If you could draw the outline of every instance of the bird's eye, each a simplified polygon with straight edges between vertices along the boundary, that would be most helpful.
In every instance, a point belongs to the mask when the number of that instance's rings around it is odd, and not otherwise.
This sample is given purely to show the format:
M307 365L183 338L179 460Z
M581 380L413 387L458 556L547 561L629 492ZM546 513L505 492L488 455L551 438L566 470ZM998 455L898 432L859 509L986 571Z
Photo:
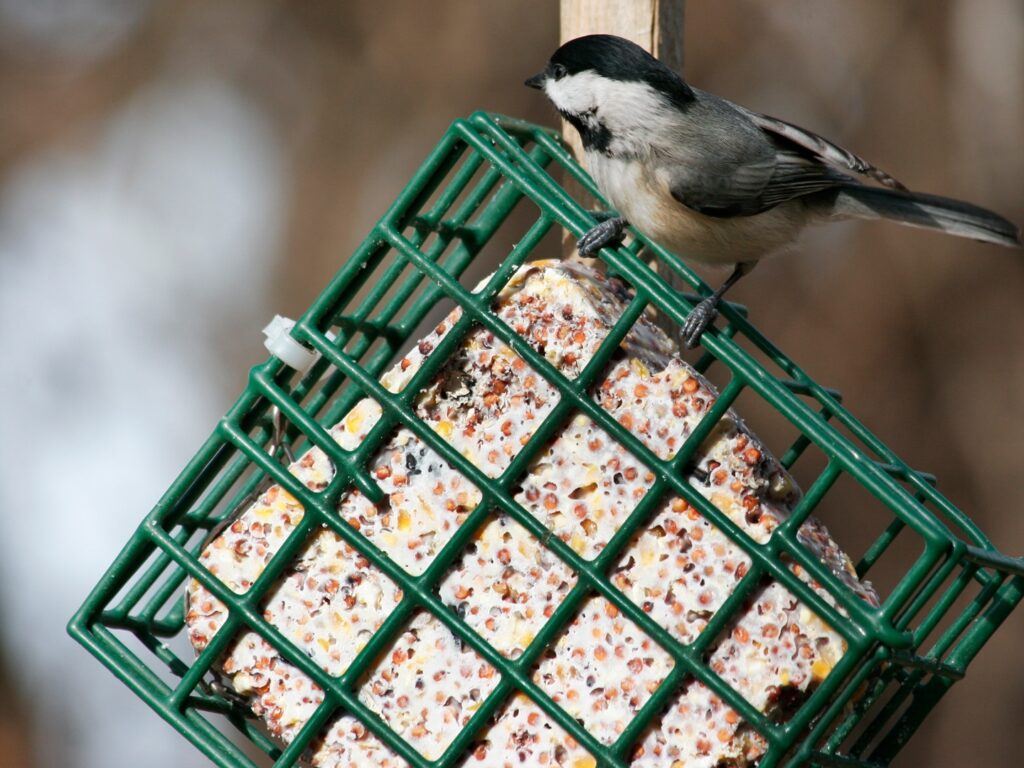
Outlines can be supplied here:
M565 66L557 63L552 65L552 69L551 71L553 79L557 80L561 79L568 74L568 72Z

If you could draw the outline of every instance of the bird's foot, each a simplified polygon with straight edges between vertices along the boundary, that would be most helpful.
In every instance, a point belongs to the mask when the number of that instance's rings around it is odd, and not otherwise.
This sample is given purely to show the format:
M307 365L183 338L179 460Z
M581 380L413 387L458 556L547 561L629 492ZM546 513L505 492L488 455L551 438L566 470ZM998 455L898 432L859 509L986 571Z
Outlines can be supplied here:
M707 297L697 304L687 317L681 329L681 336L687 349L693 349L698 345L701 337L705 331L714 321L718 314L716 306L718 302L712 297Z
M577 249L580 256L587 257L597 253L600 249L609 245L619 246L623 239L623 233L627 223L623 218L615 216L600 222L584 234L577 242Z

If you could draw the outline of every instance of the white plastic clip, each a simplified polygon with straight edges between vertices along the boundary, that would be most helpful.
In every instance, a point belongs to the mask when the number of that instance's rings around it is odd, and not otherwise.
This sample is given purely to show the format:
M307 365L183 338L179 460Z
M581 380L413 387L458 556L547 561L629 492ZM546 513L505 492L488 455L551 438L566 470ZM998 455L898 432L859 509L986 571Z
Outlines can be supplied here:
M289 334L296 323L292 320L276 314L273 319L263 330L265 337L264 345L270 353L290 367L301 373L308 371L318 358L320 354L307 348Z

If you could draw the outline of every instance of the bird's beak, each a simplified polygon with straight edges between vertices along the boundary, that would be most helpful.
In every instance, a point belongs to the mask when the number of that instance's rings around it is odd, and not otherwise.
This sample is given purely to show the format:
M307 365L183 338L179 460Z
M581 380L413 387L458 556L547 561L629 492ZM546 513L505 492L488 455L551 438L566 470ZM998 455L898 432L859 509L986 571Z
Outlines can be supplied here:
M524 84L528 87L540 90L542 89L547 76L542 72L527 79Z

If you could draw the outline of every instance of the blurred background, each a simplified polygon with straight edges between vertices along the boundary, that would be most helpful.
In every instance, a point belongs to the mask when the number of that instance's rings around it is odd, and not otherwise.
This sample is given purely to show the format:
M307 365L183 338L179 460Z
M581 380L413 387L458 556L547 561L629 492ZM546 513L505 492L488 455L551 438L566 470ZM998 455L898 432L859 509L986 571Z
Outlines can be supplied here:
M241 390L249 367L265 358L259 329L275 313L298 316L353 250L454 118L482 108L553 124L553 112L522 80L541 68L558 40L555 2L336 2L113 0L0 0L0 331L6 360L1 378L0 505L0 765L33 767L206 766L206 760L65 635L63 626L130 534ZM1024 257L1019 253L893 226L852 223L813 230L793 253L768 261L730 295L749 306L760 328L819 381L843 390L849 408L912 465L938 473L941 489L1009 553L1024 553ZM720 0L687 4L684 70L695 85L821 132L919 189L968 199L1024 223L1024 4L1019 0L771 0ZM1019 766L1018 731L1024 724L1024 616L1013 615L896 762L905 766ZM858 528L856 504L848 504L828 523L839 533Z

